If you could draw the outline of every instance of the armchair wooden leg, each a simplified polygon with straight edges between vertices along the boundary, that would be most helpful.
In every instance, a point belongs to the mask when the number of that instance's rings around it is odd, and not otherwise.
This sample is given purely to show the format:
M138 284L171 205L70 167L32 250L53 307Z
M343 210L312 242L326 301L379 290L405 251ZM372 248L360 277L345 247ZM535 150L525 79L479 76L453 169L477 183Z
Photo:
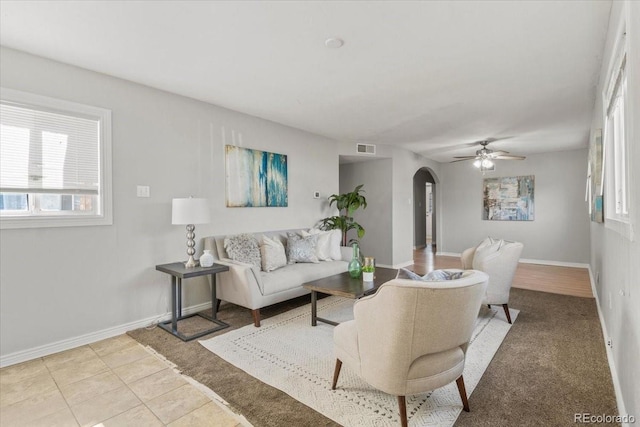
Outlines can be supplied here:
M254 322L254 326L256 327L260 327L260 311L259 309L255 309L253 310L252 311L252 315Z
M399 412L400 413L401 425L403 427L407 427L408 423L407 417L406 406L406 401L405 396L398 396Z
M336 359L336 363L334 373L332 385L331 389L334 390L335 390L338 378L341 370L342 362L338 359Z
M467 397L464 382L462 374L456 381L461 399L463 404L463 408L466 412L470 412L470 410Z
M504 310L509 324L512 324L508 307L508 304L502 304Z

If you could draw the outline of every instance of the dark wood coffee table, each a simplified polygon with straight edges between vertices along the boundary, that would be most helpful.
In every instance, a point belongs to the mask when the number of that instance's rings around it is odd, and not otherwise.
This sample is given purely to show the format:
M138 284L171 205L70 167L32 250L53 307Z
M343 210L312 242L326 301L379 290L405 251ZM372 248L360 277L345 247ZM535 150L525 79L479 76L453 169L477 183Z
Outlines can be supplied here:
M337 274L313 281L305 283L301 286L311 291L311 308L312 312L311 325L316 326L318 321L333 325L338 325L338 323L327 319L321 318L317 316L317 294L319 293L338 296L346 298L356 299L375 293L380 286L386 282L395 278L397 274L397 270L388 268L376 267L374 277L374 281L363 283L362 278L355 279L351 278L348 272Z

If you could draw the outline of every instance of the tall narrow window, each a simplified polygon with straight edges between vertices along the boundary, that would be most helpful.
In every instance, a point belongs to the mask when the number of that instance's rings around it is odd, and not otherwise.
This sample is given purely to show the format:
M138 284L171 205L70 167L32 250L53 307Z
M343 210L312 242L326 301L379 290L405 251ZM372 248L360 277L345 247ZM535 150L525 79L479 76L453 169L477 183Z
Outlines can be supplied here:
M612 158L611 166L613 169L611 176L613 180L613 190L612 210L616 215L621 217L628 216L628 197L627 184L628 180L627 155L627 147L625 135L625 111L626 89L626 81L625 66L626 62L623 58L622 64L617 74L616 82L611 96L607 112L606 123L606 133L607 139L606 144L610 144Z
M101 225L111 223L110 111L104 109L58 100L6 89L2 89L0 100L0 219L2 228L14 228L52 226Z
M629 166L629 144L627 132L625 125L625 112L628 101L627 96L627 79L626 68L627 58L624 31L617 41L614 59L610 68L608 83L603 98L605 115L604 119L605 123L604 143L605 147L605 222L608 227L618 230L621 234L631 237L631 228L629 223L630 193Z

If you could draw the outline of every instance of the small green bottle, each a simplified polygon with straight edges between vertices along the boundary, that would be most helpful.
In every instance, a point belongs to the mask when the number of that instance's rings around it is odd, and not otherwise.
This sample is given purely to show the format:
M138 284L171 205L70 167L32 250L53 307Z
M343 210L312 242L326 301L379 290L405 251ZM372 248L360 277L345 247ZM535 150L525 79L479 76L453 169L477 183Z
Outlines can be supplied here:
M362 265L360 260L359 251L359 245L355 242L352 244L353 250L352 260L349 262L348 269L349 274L353 278L360 278L362 270Z

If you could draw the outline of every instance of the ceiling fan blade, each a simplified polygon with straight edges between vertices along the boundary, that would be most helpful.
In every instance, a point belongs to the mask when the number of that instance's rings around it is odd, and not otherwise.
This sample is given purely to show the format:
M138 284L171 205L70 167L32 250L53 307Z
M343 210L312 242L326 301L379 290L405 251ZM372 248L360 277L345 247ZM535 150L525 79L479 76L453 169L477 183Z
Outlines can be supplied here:
M498 158L496 157L500 156L510 153L506 151L498 150L500 151L494 151L489 154L489 157L494 158Z
M479 156L455 156L452 158L457 159L465 160L470 159L474 159L478 157Z
M459 158L456 160L454 160L448 163L460 162L463 161L473 160L477 157L473 156L468 156L463 158Z
M498 155L500 156L493 157L493 159L500 160L523 160L527 157L523 156L507 155L506 155Z

